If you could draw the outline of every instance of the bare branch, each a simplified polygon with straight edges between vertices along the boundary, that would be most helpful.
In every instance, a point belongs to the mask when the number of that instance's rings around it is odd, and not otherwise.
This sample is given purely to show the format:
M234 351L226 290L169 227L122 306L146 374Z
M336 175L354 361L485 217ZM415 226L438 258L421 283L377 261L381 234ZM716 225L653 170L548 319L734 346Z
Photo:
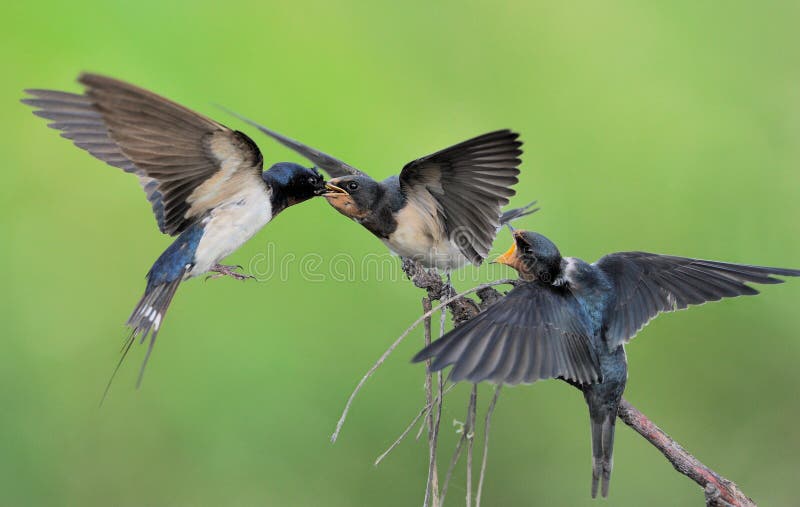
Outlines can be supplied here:
M756 507L755 503L740 490L736 484L713 471L688 452L626 400L622 398L618 411L618 417L626 424L631 427L661 452L674 467L679 472L685 475L704 488L707 505L715 507Z
M439 507L438 488L438 477L436 460L437 442L436 434L437 428L435 410L429 410L426 419L428 431L429 455L429 466L424 499L423 507L430 505L434 507ZM430 370L431 359L426 362L425 387L426 405L430 405L434 404L432 381L432 374ZM424 320L424 345L427 346L431 344L431 320L430 316ZM428 313L431 309L431 301L429 297L422 298L423 313Z
M476 507L480 507L481 497L485 475L489 446L490 424L492 416L502 388L502 383L496 386L495 392L486 413L484 427L484 445L477 492L476 495Z

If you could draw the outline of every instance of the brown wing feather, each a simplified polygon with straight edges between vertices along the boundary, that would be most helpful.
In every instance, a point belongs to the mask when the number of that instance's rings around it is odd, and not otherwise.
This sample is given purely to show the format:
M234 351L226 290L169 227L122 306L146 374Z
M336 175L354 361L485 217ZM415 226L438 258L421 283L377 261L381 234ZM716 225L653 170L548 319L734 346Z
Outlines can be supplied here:
M152 206L161 231L173 235L178 234L220 201L230 189L224 185L236 172L243 171L257 175L262 169L262 156L255 143L246 136L156 94L119 80L93 74L82 74L78 80L87 88L84 95L48 90L27 90L33 97L22 101L36 108L35 114L52 121L49 126L63 131L62 135L97 158L138 176Z

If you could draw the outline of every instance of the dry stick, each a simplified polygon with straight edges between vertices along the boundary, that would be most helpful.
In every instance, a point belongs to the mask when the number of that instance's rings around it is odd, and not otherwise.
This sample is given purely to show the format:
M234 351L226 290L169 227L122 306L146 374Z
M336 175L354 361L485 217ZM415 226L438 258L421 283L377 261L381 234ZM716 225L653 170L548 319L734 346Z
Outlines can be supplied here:
M491 287L499 285L513 285L516 280L506 279L495 281L480 285L449 298L434 307L419 318L397 338L361 379L347 401L342 414L331 437L331 442L335 443L343 426L353 401L365 383L384 362L395 349L405 338L412 331L423 321L435 312L460 298L475 292Z
M424 407L411 421L400 435L390 446L386 451L376 458L374 465L377 466L406 438L408 434L418 421L432 408L434 404L438 402L440 397L442 397L447 394L458 385L456 384L450 384L434 401L434 402Z
M618 417L626 424L632 428L660 451L674 467L679 472L685 475L704 488L707 505L715 507L755 507L755 503L740 490L736 484L713 471L688 452L626 400L622 398L618 410Z
M468 436L466 482L466 507L472 507L472 466L473 460L474 432L476 415L477 395L477 384L473 384L468 412L468 425L470 429L470 433Z
M428 432L429 454L429 467L424 498L423 507L428 507L429 501L433 507L439 507L438 490L438 479L436 465L435 415L433 410L430 410L426 418ZM432 374L430 370L431 360L426 360L425 387L426 405L433 404ZM429 315L424 321L424 343L426 347L431 344L431 319ZM422 299L423 313L428 313L431 309L431 302L430 298L426 297Z
M437 372L438 388L438 402L434 399L435 410L433 409L429 412L432 416L432 437L430 442L431 448L430 462L429 467L432 472L430 484L431 488L434 507L441 507L437 458L439 433L440 429L443 401L443 396L444 384L443 375L441 370ZM441 308L439 339L443 337L445 331L447 310L446 308ZM430 359L427 364L426 375L430 382L430 373L429 369L431 361ZM430 343L430 318L427 332L428 342L426 345ZM425 311L430 310L430 299L429 303Z
M473 406L474 402L476 402L476 397L473 397L474 391L471 395L465 421L462 427L461 436L456 445L450 465L448 469L442 490L441 501L443 506L446 494L452 474L459 459L462 451L464 441L468 438L473 429L469 426L470 420L470 414L475 410Z
M496 387L494 395L487 410L484 427L484 445L478 487L476 495L476 507L480 507L482 490L485 476L489 446L490 422L503 384L500 384Z

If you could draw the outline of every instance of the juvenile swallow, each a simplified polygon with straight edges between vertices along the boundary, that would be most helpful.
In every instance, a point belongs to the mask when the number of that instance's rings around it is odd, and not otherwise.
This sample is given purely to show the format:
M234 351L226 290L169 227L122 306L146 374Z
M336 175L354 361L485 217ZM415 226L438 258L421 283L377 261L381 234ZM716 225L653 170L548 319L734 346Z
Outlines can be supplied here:
M263 157L255 143L247 136L153 93L124 82L94 74L82 74L78 80L86 88L83 94L37 89L25 90L31 97L21 101L35 108L34 114L52 121L48 126L62 131L61 135L100 160L137 176L151 205L161 232L177 238L157 259L148 273L145 292L127 321L132 333L124 346L120 364L136 339L143 343L149 335L149 344L137 381L138 386L170 302L182 281L211 272L240 279L247 278L231 266L220 265L221 260L236 250L284 209L325 192L324 178L315 170L286 162L274 164L269 170L263 171Z
M600 480L602 497L607 496L613 461L614 430L618 406L627 382L627 365L624 347L642 327L659 314L730 297L759 294L747 283L776 284L784 281L771 276L800 276L800 270L743 265L640 252L611 253L591 265L575 257L563 257L552 241L537 233L517 230L511 248L495 261L510 266L519 272L522 283L496 304L427 347L413 358L414 362L433 359L430 369L434 372L454 364L449 378L454 382L465 380L475 383L485 381L501 384L531 383L539 379L560 378L581 390L589 407L593 461L591 495L596 497Z
M229 111L233 114L312 162L331 176L324 197L337 211L362 225L398 256L418 261L424 266L448 271L462 267L468 263L480 265L489 252L502 220L510 220L535 212L529 209L533 204L512 210L501 216L501 209L515 193L511 187L517 183L522 143L518 134L509 130L498 130L468 140L406 164L399 174L379 182L348 164Z

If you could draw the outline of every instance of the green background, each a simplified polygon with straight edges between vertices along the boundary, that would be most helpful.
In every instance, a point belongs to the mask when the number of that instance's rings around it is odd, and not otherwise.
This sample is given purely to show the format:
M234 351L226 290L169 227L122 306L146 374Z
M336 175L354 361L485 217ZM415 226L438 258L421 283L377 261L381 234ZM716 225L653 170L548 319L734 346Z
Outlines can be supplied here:
M293 264L285 281L193 280L181 287L159 339L141 391L133 386L144 348L134 348L102 409L96 406L125 335L123 324L144 287L143 275L170 240L159 233L135 179L95 160L59 137L17 100L26 86L79 90L73 79L85 69L136 82L251 134L269 161L300 159L212 106L220 103L383 177L417 157L492 128L519 129L526 145L516 205L538 197L543 210L522 224L550 236L565 254L594 260L606 252L637 249L740 262L800 268L800 47L798 2L393 2L47 2L3 2L0 8L0 101L3 183L0 187L3 346L0 359L0 506L419 505L427 468L424 442L407 441L378 469L371 464L422 405L422 368L407 363L422 341L420 330L404 343L363 390L336 446L327 441L349 392L366 369L419 313L420 292L404 280L311 281ZM765 288L764 294L661 317L629 347L630 377L626 397L691 451L764 505L794 505L800 468L800 398L799 282ZM506 389L495 414L484 505L591 505L588 417L580 393L561 382ZM275 245L274 256L318 254L326 264L342 251L359 258L386 250L377 240L318 200L287 211L228 260L245 266ZM619 425L609 505L702 505L702 492L633 431ZM456 436L450 421L463 418L469 388L462 386L449 396L444 415L442 451L449 456ZM466 482L461 469L450 488L449 505L462 505ZM486 267L463 274L481 281L512 274ZM505 250L510 236L502 232L494 252ZM482 410L491 391L481 389Z

